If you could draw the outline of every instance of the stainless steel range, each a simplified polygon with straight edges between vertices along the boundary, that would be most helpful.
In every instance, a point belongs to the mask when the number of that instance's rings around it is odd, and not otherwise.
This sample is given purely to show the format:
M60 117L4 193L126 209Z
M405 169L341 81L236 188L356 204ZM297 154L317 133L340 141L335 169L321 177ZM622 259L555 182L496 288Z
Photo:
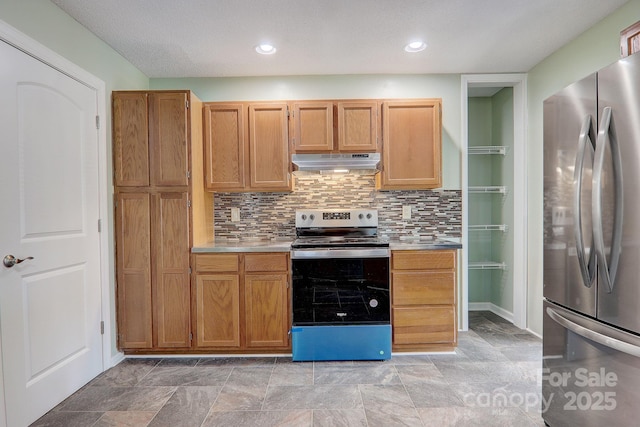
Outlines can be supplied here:
M296 212L296 239L292 245L292 349L294 361L325 360L385 360L391 357L390 295L389 264L389 243L377 235L378 221L377 211L368 209L348 209L344 210L301 210Z

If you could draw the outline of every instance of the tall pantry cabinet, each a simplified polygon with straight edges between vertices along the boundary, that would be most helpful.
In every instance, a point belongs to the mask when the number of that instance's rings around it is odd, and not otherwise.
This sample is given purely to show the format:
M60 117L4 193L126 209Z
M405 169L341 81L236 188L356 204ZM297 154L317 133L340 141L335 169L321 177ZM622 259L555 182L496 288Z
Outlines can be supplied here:
M212 234L210 218L202 217L211 205L211 195L202 189L203 171L201 161L193 162L202 159L202 103L189 91L112 92L113 121L113 153L114 165L118 334L118 345L122 350L187 348L191 346L190 247L207 240L208 234Z

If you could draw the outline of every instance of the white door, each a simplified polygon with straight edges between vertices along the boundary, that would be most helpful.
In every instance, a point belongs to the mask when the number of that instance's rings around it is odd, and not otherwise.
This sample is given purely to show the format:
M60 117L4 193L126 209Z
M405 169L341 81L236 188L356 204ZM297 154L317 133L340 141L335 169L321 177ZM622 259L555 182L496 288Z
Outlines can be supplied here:
M13 427L28 425L103 371L102 360L100 254L98 227L99 210L98 177L98 132L96 128L97 95L95 90L88 87L1 41L0 42L0 255L0 332L7 425ZM3 260L8 254L20 259L32 258L11 267L5 266Z

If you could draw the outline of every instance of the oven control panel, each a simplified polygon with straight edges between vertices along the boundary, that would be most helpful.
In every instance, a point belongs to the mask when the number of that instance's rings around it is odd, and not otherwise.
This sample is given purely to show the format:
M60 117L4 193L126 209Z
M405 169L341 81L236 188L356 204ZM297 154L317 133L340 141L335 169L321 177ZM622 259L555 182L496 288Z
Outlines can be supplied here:
M311 209L307 210L297 210L295 220L296 228L321 227L378 227L378 212L374 209L351 209L341 210L337 209L327 210L320 210Z

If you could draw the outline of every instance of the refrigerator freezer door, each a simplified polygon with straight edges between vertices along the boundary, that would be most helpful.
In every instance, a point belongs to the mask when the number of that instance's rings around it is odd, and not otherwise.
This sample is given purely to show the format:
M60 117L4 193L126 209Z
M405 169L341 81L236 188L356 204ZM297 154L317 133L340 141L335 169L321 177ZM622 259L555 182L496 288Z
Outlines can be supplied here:
M601 208L604 251L606 255L608 268L615 266L615 254L619 252L615 278L610 287L602 285L605 272L599 269L598 307L597 317L606 322L634 332L640 332L640 250L640 55L632 55L598 72L598 108L603 118L609 107L611 112L609 127L606 131L607 143L605 152L600 191L602 195ZM622 172L622 179L616 176L616 162L615 143L618 147L621 165L617 166ZM621 221L621 242L616 242L615 233ZM621 198L616 209L616 192L621 192Z
M640 418L640 387L640 340L639 336L618 330L586 317L567 310L555 304L545 301L543 326L542 397L541 406L545 422L551 427L568 426L596 427L607 426L624 426L637 425Z
M596 78L594 74L564 89L544 102L544 297L562 305L596 317L596 271L595 254L592 248L592 175L597 123Z

